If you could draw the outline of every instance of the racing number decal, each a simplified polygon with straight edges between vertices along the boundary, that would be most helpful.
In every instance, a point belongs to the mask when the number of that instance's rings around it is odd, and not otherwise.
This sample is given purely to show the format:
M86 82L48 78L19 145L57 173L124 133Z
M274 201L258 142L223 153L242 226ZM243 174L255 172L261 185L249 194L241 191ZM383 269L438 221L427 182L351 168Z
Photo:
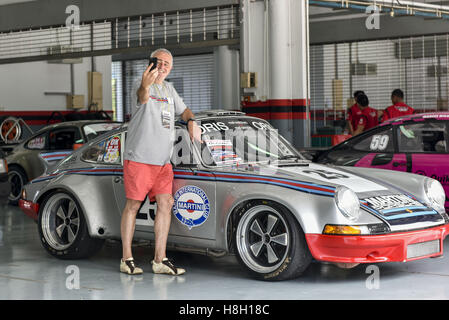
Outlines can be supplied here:
M388 145L389 141L389 136L387 135L374 135L371 142L370 146L370 150L379 150L381 151L386 149Z
M334 179L349 178L349 176L344 175L337 172L333 172L324 170L304 170L303 173L314 174L320 175L322 177L329 180Z

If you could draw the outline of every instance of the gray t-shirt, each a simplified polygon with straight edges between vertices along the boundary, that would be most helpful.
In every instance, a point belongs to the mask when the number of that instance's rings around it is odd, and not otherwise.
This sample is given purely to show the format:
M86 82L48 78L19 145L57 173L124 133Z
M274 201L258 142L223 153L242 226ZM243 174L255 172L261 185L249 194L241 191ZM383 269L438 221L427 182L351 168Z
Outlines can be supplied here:
M150 88L150 96L149 101L145 104L139 104L137 95L137 91L140 85L140 81L135 83L131 94L134 96L132 108L131 119L128 125L128 130L124 158L126 160L155 165L163 165L169 163L171 155L173 151L174 135L174 121L175 115L181 115L187 107L179 96L172 84L165 81L161 85L153 84Z

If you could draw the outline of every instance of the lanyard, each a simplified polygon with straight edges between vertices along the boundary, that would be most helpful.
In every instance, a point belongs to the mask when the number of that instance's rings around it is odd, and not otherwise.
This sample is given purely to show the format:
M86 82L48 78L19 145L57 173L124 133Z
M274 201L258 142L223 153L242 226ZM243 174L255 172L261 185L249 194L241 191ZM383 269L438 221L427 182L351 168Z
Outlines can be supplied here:
M162 83L163 89L164 87L164 93L165 91L167 103L169 103L169 98L168 94L167 89L164 83ZM159 89L157 84L154 84L158 94L158 97L161 99L163 99L163 97Z

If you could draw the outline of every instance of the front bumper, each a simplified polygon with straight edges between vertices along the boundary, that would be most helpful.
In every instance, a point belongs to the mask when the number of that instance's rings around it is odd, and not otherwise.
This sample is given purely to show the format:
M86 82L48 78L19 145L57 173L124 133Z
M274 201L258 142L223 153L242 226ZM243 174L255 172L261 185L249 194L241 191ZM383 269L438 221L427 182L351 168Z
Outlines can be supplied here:
M449 233L449 223L441 226L426 229L382 235L362 236L346 236L334 235L312 234L306 234L306 239L310 251L312 255L316 260L333 262L348 263L365 263L388 262L404 262L438 256L443 254L443 241ZM439 251L412 257L407 257L407 250L411 244L424 243L428 243L434 240L439 240Z
M26 200L22 199L20 199L18 203L19 207L26 215L30 217L37 222L39 209L39 204Z

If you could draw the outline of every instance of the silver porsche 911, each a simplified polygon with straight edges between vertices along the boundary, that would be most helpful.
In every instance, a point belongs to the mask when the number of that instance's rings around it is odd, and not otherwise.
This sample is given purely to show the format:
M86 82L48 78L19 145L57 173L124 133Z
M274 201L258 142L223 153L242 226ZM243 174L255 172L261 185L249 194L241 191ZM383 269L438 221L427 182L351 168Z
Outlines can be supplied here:
M171 248L216 255L236 254L241 264L257 277L267 280L283 280L297 277L306 269L313 259L351 266L361 263L397 261L404 262L442 255L444 239L449 231L449 218L444 209L445 193L440 183L433 179L413 174L365 168L351 168L314 164L304 159L268 122L236 112L212 111L196 114L202 131L202 142L191 142L185 124L177 122L172 160L174 164L173 215L168 243ZM35 179L25 186L19 207L38 221L38 228L43 246L50 254L63 259L83 258L92 255L100 249L105 239L120 239L120 218L126 201L123 182L122 158L128 127L111 131L86 144L59 163L53 171ZM135 239L152 240L156 205L147 199L141 206L137 217Z

